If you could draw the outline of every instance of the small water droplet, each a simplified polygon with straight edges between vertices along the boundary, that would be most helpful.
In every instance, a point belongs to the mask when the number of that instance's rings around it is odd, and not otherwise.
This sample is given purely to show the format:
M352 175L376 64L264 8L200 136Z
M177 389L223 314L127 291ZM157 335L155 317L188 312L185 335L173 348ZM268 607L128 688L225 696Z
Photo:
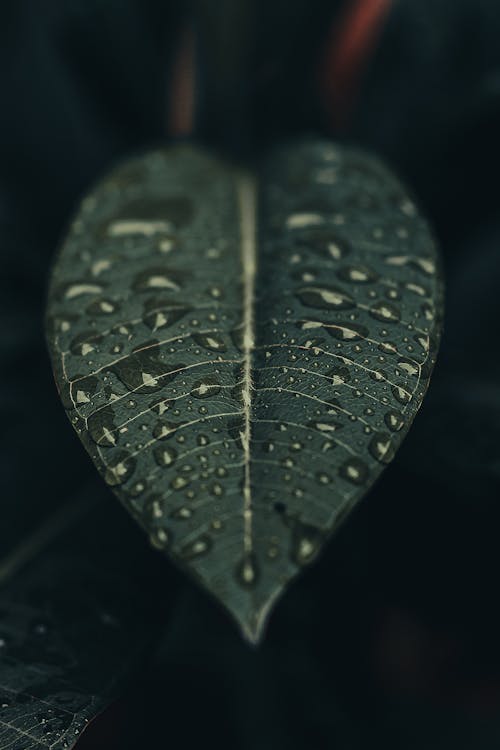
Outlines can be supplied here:
M165 549L168 545L170 540L169 535L166 530L162 528L158 528L153 531L150 535L150 542L155 548L160 549Z
M380 301L372 306L370 309L370 315L376 320L387 323L397 323L400 319L400 310L392 304L384 301Z
M190 508L186 506L182 506L171 513L173 518L179 519L186 520L192 517L193 512Z
M236 577L239 583L245 588L251 588L255 586L258 580L259 572L257 561L255 556L251 554L245 556L238 566L236 572Z
M182 558L186 560L194 559L207 553L212 547L212 540L208 535L204 534L183 547L180 553Z
M186 478L182 476L178 475L170 482L170 487L175 490L179 490L185 488L189 483L189 479Z
M368 479L369 473L367 465L360 459L353 457L346 460L339 469L339 476L355 485L360 486L365 484Z

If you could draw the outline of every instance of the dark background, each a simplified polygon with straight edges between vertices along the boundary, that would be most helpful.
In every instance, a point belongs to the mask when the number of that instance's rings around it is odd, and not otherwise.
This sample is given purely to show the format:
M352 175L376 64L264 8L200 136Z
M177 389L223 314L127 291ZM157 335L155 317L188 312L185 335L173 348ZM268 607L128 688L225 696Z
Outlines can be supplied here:
M163 588L155 577L153 596L161 598L166 608L163 644L117 702L90 727L80 741L80 748L207 747L253 750L357 750L382 747L386 750L496 749L500 747L500 544L500 5L494 0L400 0L391 5L376 43L366 48L357 74L335 80L343 65L329 66L346 27L349 2L256 0L255 39L240 78L238 103L210 109L210 68L198 53L198 137L249 156L270 142L311 129L379 152L411 186L433 224L442 248L447 282L446 334L427 399L395 462L347 522L317 564L293 586L277 607L262 648L251 651L216 605L169 566ZM1 554L85 484L95 482L93 470L67 422L53 384L43 336L44 295L51 259L79 197L121 156L169 140L173 64L190 9L187 3L149 0L2 0L0 7L0 479L3 521L0 525ZM242 110L246 113L246 132L236 130ZM121 518L124 511L116 504L111 512Z

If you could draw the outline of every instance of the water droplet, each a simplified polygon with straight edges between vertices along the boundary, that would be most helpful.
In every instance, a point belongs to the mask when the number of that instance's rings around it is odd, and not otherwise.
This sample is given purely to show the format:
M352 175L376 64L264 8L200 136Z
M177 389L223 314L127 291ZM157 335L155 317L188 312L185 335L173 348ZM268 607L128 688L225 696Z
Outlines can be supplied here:
M82 296L86 296L98 294L103 291L103 287L99 285L90 283L83 282L77 283L69 283L64 285L58 292L60 297L63 297L68 300L74 299Z
M369 475L368 467L362 460L354 457L353 457L346 460L339 469L339 476L355 485L359 486L363 485L367 482Z
M194 339L197 344L210 351L221 353L226 352L227 348L225 343L221 337L214 333L215 334L193 334L192 338Z
M397 323L400 319L400 310L388 302L381 301L370 307L370 315L377 320L386 323Z
M364 326L352 323L339 323L325 325L328 334L340 341L356 341L362 339L366 339L369 335L368 329Z
M279 548L276 546L270 546L267 551L267 556L270 560L274 560L278 558L279 554Z
M193 512L190 508L186 506L182 506L171 513L172 517L176 519L186 520L192 517Z
M180 425L178 424L172 423L165 420L161 420L156 423L153 429L153 437L157 440L163 440L168 439L171 435L175 433L177 429Z
M327 474L323 472L319 472L316 476L319 483L325 485L329 484L331 481L331 477Z
M164 528L159 528L150 533L150 542L152 546L158 549L164 549L168 546L170 539L168 532Z
M77 356L86 356L95 351L97 347L102 340L102 336L98 335L93 331L84 331L73 338L70 344L70 349L71 353Z
M255 556L250 554L251 555L246 555L237 567L236 574L236 578L241 585L246 588L251 588L255 586L258 580L259 574L258 565Z
M393 394L395 398L399 403L406 404L411 400L411 394L402 386L398 385L394 385L391 389Z
M394 354L398 352L397 345L394 343L387 341L379 344L378 349L383 352L389 354Z
M218 394L221 389L219 384L214 379L210 378L205 378L204 380L200 380L195 383L191 391L191 395L197 398L209 398Z
M156 494L151 496L145 501L144 506L144 512L146 516L149 520L153 522L158 520L163 517L163 509L162 498L160 494Z
M330 310L342 310L354 308L355 303L352 297L340 288L334 287L311 287L302 287L296 294L303 305L314 308Z
M171 236L166 238L160 239L157 246L160 253L167 254L171 252L175 249L175 240Z
M220 497L224 494L224 490L222 486L218 483L216 481L210 488L210 492L213 496Z
M157 267L141 272L136 275L133 284L133 290L137 292L164 290L175 292L180 290L182 286L181 277L178 272L167 270L162 267Z
M350 370L346 367L341 365L333 367L327 374L327 377L330 377L334 386L342 385L349 382L351 378Z
M118 308L117 304L111 300L107 299L101 299L93 302L87 307L87 313L92 316L93 315L108 315L114 313Z
M310 427L317 430L321 433L325 435L331 433L336 432L343 428L342 423L334 420L323 420L319 421L313 421L309 423Z
M301 566L306 565L313 561L319 551L325 536L321 530L313 526L294 519L292 523L292 539L291 558L297 565Z
M414 361L406 359L400 359L397 363L398 367L406 373L407 375L415 377L419 375L420 369Z
M170 487L175 490L179 490L184 488L189 485L189 481L190 480L185 477L178 475L170 482Z
M384 415L384 420L386 425L391 431L396 432L400 430L404 427L405 422L403 416L399 411L391 410Z
M185 366L181 364L167 363L162 360L161 348L156 340L143 343L140 347L135 348L129 356L117 361L111 369L122 383L131 391L138 393L145 393L160 390L175 379Z
M394 458L395 452L391 437L388 433L384 433L378 432L373 435L368 447L370 453L379 463L388 464Z
M111 486L117 486L125 483L134 472L136 465L136 459L127 452L125 451L118 451L113 456L113 461L105 466L105 471L104 478L107 484Z
M208 535L204 534L183 547L180 553L181 557L185 560L191 560L206 554L212 547L212 540Z
M174 447L169 447L159 446L154 449L153 453L155 460L158 465L162 467L166 467L171 466L174 462L177 456L177 452Z
M165 300L153 297L144 304L144 314L143 318L144 322L151 330L156 331L170 327L181 319L190 311L190 307L180 306L172 307L172 304Z
M351 283L358 283L362 284L375 282L379 278L377 273L372 269L365 265L349 265L342 268L336 273L341 280Z
M324 224L324 219L320 214L314 213L295 213L287 217L286 222L286 228L293 230L316 226Z

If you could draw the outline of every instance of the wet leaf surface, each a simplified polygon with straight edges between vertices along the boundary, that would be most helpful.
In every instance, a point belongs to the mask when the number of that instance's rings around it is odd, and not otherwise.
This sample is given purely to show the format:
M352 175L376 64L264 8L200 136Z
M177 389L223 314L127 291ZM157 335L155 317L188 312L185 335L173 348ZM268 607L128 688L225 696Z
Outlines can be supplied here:
M273 603L297 573L315 559L331 533L392 460L423 399L436 355L442 314L442 291L435 245L428 227L402 186L379 161L354 150L337 148L326 142L305 142L272 152L256 175L248 175L188 146L175 147L128 162L111 174L84 200L53 270L48 311L49 344L57 383L68 416L102 476L150 536L151 542L197 578L233 614L248 639L258 641Z
M44 525L42 532L28 537L0 565L0 747L18 750L72 747L90 720L103 710L141 666L161 633L165 612L152 591L159 563L147 548L139 543L133 523L111 506L104 488L95 481L86 484L67 506ZM52 533L51 525L56 526L55 539L37 551L38 542ZM64 524L69 513L70 523Z

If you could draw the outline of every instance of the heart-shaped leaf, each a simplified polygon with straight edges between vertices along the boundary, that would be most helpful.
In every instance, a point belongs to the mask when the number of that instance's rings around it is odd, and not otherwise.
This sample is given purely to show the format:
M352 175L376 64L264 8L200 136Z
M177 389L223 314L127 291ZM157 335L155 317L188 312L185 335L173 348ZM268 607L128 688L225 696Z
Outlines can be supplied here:
M54 267L49 298L49 342L57 383L69 417L103 478L151 536L151 541L191 573L229 609L250 641L258 641L273 602L300 569L312 561L342 518L367 491L393 457L423 399L436 354L443 298L434 242L428 227L397 180L379 161L360 152L317 141L282 148L269 155L256 175L245 174L190 146L178 146L132 160L112 173L83 203Z

